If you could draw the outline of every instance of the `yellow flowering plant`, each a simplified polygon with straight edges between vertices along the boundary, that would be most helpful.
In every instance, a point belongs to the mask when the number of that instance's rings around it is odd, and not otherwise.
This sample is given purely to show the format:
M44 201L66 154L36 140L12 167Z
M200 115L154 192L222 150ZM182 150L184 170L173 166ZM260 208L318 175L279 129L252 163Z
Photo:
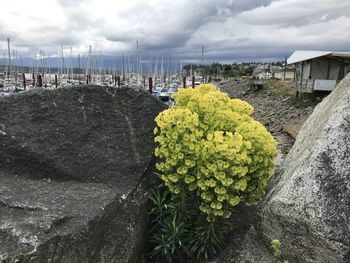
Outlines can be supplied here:
M213 221L217 218L228 218L231 214L231 208L241 203L248 204L254 204L260 201L265 193L268 181L274 172L274 162L276 154L276 143L273 137L262 124L252 118L253 108L250 104L238 99L230 99L227 94L220 92L215 86L208 84L203 84L193 89L179 89L175 96L175 106L160 113L155 119L157 126L154 130L157 146L154 153L161 160L155 165L161 173L161 178L164 183L171 193L196 196L199 200L199 210L206 214L208 221Z

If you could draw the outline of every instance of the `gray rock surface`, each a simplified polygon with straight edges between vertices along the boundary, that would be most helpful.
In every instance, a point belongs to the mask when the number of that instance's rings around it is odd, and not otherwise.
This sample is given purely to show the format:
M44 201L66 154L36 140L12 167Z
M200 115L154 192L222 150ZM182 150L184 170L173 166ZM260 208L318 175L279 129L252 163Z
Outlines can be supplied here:
M151 172L153 159L153 139L154 117L166 107L147 93L126 89L117 89L106 87L83 86L75 88L53 90L37 90L0 98L0 262L136 262L142 248L147 221L147 203L146 199L147 177Z
M268 247L266 247L264 243L256 231L253 223L257 207L253 206L246 206L242 205L234 208L229 224L230 227L229 232L225 241L224 249L216 256L212 259L202 262L205 263L274 263L274 258Z
M314 111L302 128L293 147L289 153L277 178L277 183L273 186L266 199L259 214L260 222L258 229L259 234L263 236L267 245L273 238L281 241L283 254L293 263L302 262L343 263L350 262L350 119L350 75L348 75L326 99L316 107Z
M272 254L266 246L261 241L260 236L256 232L255 228L252 226L246 234L239 241L235 247L229 246L224 252L220 259L212 263L238 263L236 262L243 263L273 263L275 262L274 258Z

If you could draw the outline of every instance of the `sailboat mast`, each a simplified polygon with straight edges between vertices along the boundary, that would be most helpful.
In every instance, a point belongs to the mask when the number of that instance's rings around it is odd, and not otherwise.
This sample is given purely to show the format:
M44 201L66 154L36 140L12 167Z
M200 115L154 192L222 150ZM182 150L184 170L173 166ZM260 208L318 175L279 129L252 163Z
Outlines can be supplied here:
M139 48L138 39L136 42L136 72L138 76L139 74Z
M10 38L7 38L8 48L8 68L7 72L8 76L7 81L9 85L10 80L11 70L11 59L10 44Z
M128 79L130 83L131 75L130 77L131 72L130 57L129 51L127 54L128 56Z
M124 52L122 55L122 79L124 83L125 80L125 65Z
M85 79L89 80L87 81L90 82L90 79L86 79L91 77L88 75L91 74L90 68L91 66L91 53L92 53L91 49L91 45L89 45L89 51L87 61L85 65L86 66L85 75Z
M47 58L47 65L48 69L49 79L51 82L51 69L50 58L50 54Z
M183 67L182 58L180 61L180 73L179 71L180 77L180 81L182 81L183 75Z
M75 73L75 78L78 79L77 76L79 76L79 81L80 79L80 75L81 77L80 73L80 69L81 67L80 62L81 64L80 59L80 52L78 55L78 67Z
M60 71L61 75L61 80L63 80L64 76L64 55L63 46L61 42L61 73Z
M154 76L153 78L154 80L155 85L158 78L158 55L156 55L156 58L154 70Z
M164 67L163 63L164 65L163 57L162 55L161 65L161 69L160 80L161 82L160 83L162 86L164 72L163 71L163 65Z
M72 47L70 47L70 52L69 67L69 72L68 76L70 76L67 78L72 79L73 77L73 70L72 55Z
M17 88L17 81L18 83L17 76L18 71L17 66L17 51L13 50L14 66L15 82L15 88Z
M152 67L152 59L150 55L149 60L149 71L148 69L149 75L151 75Z

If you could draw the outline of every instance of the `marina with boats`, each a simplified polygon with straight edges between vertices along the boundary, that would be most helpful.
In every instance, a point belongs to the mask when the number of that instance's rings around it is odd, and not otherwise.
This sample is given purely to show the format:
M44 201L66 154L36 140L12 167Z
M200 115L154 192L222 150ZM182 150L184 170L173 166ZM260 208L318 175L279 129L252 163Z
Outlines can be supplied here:
M160 100L166 102L171 101L171 95L176 92L179 87L193 87L205 81L202 76L198 76L196 72L192 70L190 76L186 76L181 63L168 61L165 62L164 57L149 58L147 62L142 61L139 49L138 42L135 55L133 56L129 53L120 55L119 66L110 67L107 69L104 65L104 59L101 54L97 55L93 54L91 45L86 55L81 57L80 54L73 56L72 47L67 54L62 44L59 52L60 56L55 58L59 63L58 67L51 66L50 57L45 55L44 51L41 51L33 57L31 67L22 66L22 60L17 51L11 50L11 43L9 37L7 40L7 55L4 54L0 71L0 95L8 95L12 93L21 92L37 88L53 89L76 86L86 84L106 86L125 87L131 87L136 89L148 91Z

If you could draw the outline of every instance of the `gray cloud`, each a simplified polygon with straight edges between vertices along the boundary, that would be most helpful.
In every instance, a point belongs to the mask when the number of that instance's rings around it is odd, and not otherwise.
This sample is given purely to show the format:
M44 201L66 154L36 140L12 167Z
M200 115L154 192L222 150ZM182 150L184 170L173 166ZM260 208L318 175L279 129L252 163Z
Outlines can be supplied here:
M168 48L182 47L191 39L193 34L201 27L213 21L225 21L226 18L245 10L249 10L260 6L264 6L272 1L232 0L226 1L222 0L216 1L187 1L181 0L171 2L165 1L163 2L159 1L136 3L128 9L124 10L121 16L133 26L115 31L111 34L107 32L108 39L112 41L126 41L138 39L142 41L146 47L155 48L159 47L161 48L170 47Z
M87 2L91 2L91 0L73 0L75 1L69 0L57 0L57 2L62 8L73 7L79 7L82 3Z
M271 24L287 27L292 26L302 26L306 24L313 24L332 20L342 16L350 16L350 2L345 0L341 1L325 0L310 0L306 1L296 0L284 0L282 1L276 1L267 6L262 6L246 12L242 12L238 17L239 20L250 24L262 24L266 25Z
M5 8L0 19L0 39L4 40L9 35L13 40L13 47L29 55L35 50L41 49L48 53L57 54L61 44L67 47L72 46L75 53L87 53L88 46L92 45L94 51L119 56L124 52L135 52L137 39L143 56L155 55L198 60L201 55L201 46L205 45L205 57L209 60L233 60L273 58L280 58L290 54L295 49L323 49L348 51L350 44L350 2L346 0L262 0L258 1L250 0L179 0L175 1L165 0L131 1L113 0L31 0L36 3L28 3L18 0L3 0ZM42 7L41 15L37 15L39 10L27 10L38 5Z

